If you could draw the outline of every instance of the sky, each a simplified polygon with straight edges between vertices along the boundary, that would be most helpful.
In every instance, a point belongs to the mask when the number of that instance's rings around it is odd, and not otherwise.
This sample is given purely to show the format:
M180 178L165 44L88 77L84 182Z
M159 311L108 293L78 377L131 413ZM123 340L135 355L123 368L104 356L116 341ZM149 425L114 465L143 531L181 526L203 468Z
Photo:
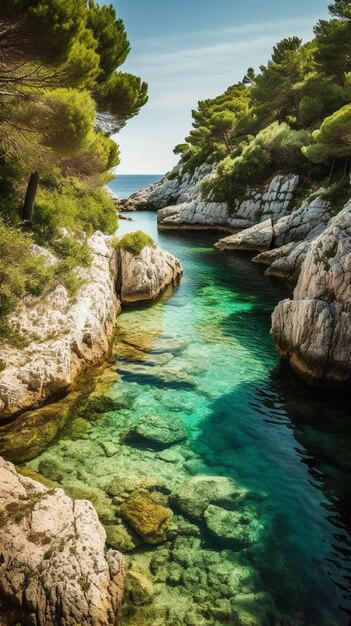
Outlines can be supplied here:
M274 44L282 38L296 35L306 41L312 38L314 25L319 19L328 17L327 6L332 0L112 0L118 14L124 21L132 49L126 61L120 69L139 76L149 84L149 101L115 138L121 148L121 164L118 169L119 174L162 174L172 169L178 159L172 152L175 145L183 142L191 127L191 110L197 107L197 101L218 96L229 86L242 79L248 67L257 68L269 59Z

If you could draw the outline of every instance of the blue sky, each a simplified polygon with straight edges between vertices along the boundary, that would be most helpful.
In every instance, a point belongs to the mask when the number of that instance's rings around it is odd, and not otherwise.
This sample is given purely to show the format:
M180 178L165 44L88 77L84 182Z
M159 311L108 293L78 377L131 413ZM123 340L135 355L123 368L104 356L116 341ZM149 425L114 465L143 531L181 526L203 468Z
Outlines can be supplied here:
M249 66L257 68L269 58L274 44L284 37L298 35L305 41L312 37L314 23L328 15L327 7L331 0L112 0L119 16L124 20L132 48L130 55L121 69L141 76L149 85L149 102L136 118L132 119L116 138L121 147L122 161L117 173L163 173L171 169L177 160L172 151L175 145L183 141L191 126L191 109L196 108L198 100L214 97L242 78Z

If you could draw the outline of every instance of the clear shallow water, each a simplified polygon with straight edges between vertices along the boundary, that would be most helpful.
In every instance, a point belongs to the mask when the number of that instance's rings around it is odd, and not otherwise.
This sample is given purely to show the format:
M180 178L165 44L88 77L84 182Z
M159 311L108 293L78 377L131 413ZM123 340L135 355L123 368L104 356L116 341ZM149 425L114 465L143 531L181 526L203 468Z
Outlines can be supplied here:
M147 174L145 175L118 175L115 179L110 182L108 186L116 193L119 199L124 199L129 197L134 192L147 187L151 184L161 179L163 174Z
M87 404L77 408L65 432L47 451L26 465L60 481L72 495L91 498L107 528L117 522L119 501L108 496L108 487L115 476L120 484L127 478L135 481L146 476L162 483L155 495L163 504L184 480L199 474L226 476L257 496L250 511L255 524L251 544L240 552L210 536L202 524L184 529L187 520L175 508L175 528L169 542L160 546L136 547L128 555L128 564L154 582L153 603L136 607L128 598L121 623L127 626L219 625L227 623L246 626L347 626L350 622L350 537L345 527L350 518L350 425L347 397L310 391L286 369L282 369L269 336L270 314L277 301L288 295L282 285L267 278L244 256L220 255L212 251L213 236L197 234L157 235L155 214L144 212L133 215L134 222L120 221L120 233L142 228L180 259L186 271L178 287L168 291L155 305L128 309L119 317L119 331L111 364L96 381L97 387ZM175 455L171 462L151 446L131 444L123 436L142 416L166 414L181 418L188 427L188 439L171 447ZM104 396L116 405L94 412L91 402ZM107 458L101 444L114 444L116 454Z

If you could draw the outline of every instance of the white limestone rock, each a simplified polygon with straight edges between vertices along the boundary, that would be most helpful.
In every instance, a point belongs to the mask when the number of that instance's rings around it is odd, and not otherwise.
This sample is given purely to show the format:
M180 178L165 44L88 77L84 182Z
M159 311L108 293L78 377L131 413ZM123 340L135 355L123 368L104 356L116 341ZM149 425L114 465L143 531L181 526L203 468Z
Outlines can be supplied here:
M296 283L298 279L302 264L305 259L311 243L310 241L297 242L299 243L292 242L280 247L262 253L253 258L252 261L256 263L268 266L265 275L274 277L286 280L292 283Z
M98 232L88 239L88 244L93 254L92 266L78 271L86 281L74 298L70 298L64 285L58 285L55 290L43 298L28 297L24 299L20 309L10 320L18 331L30 340L29 346L21 349L5 344L1 344L1 357L7 366L0 374L0 419L14 413L38 406L54 393L66 391L85 367L96 364L101 361L108 351L115 327L116 315L121 309L115 293L116 265L114 259L114 251L109 238ZM50 255L48 262L53 262Z
M274 247L280 247L291 242L296 242L308 239L313 239L323 232L332 216L331 207L329 202L317 197L312 202L304 201L300 208L296 209L292 213L281 218L274 224Z
M264 222L251 227L251 228L244 230L239 233L224 238L215 244L215 248L220 251L232 250L258 251L262 252L270 249L273 237L273 228L271 219L269 219Z
M331 220L326 230L312 242L302 267L300 276L294 292L294 299L281 301L273 313L271 334L281 355L288 359L298 374L310 383L319 384L345 384L351 382L351 201L341 212Z
M106 534L91 503L84 501L75 501L65 495L62 489L49 490L32 479L19 475L12 464L5 461L0 456L0 500L1 522L0 545L0 591L14 606L21 622L33 626L77 626L115 626L118 609L122 599L125 571L123 555L114 550L105 550Z
M120 250L121 291L120 296L122 303L129 303L137 301L146 301L156 299L166 286L172 283L182 274L183 270L178 260L172 255L162 250L157 246L145 246L140 254L136 255L124 250Z

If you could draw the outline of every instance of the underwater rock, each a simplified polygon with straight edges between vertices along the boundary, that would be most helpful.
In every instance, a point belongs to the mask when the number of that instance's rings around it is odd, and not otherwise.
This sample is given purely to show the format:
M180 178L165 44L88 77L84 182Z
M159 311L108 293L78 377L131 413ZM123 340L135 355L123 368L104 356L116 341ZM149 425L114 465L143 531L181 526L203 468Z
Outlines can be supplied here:
M138 475L116 475L106 489L107 493L115 498L123 500L127 498L133 493L140 490L150 490L162 485L162 480L157 477Z
M156 503L152 498L146 495L137 494L132 496L121 505L120 512L123 518L142 538L146 543L155 544L161 543L167 539L166 532L171 522L174 513L168 508Z
M185 439L187 435L187 430L182 420L174 415L152 415L144 416L129 433L128 437L132 438L136 436L146 440L146 441L164 445L170 445L176 443Z
M121 283L120 298L122 303L127 303L143 301L155 300L165 287L174 282L183 272L182 266L174 256L162 250L158 246L152 247L148 245L144 247L137 256L123 249L119 250L120 264L120 285Z
M0 498L1 522L0 549L1 558L0 573L0 591L17 609L21 623L34 625L57 626L58 620L66 626L114 626L122 597L124 580L124 559L119 552L112 550L105 551L105 533L91 504L86 501L74 501L64 494L63 489L48 490L42 485L17 473L13 465L0 459Z
M183 482L177 491L172 494L172 500L181 511L190 516L196 518L201 518L210 504L216 504L224 506L234 504L245 498L248 492L244 489L240 489L231 478L219 476L210 476L200 475L187 480Z
M217 539L225 543L225 545L235 550L239 550L247 547L256 539L258 534L262 527L257 518L257 510L248 510L230 511L214 505L210 505L206 510L204 514L206 525L211 534Z
M145 573L134 568L128 569L125 588L125 601L128 600L137 606L143 606L152 602L154 594L153 584L145 574Z
M103 442L102 441L101 446L106 456L109 458L113 456L118 452L118 448L114 443L110 442Z
M107 538L106 541L109 547L113 548L122 552L123 553L129 552L137 547L141 545L142 541L138 535L129 527L122 523L120 524L109 525L105 526L106 534Z

